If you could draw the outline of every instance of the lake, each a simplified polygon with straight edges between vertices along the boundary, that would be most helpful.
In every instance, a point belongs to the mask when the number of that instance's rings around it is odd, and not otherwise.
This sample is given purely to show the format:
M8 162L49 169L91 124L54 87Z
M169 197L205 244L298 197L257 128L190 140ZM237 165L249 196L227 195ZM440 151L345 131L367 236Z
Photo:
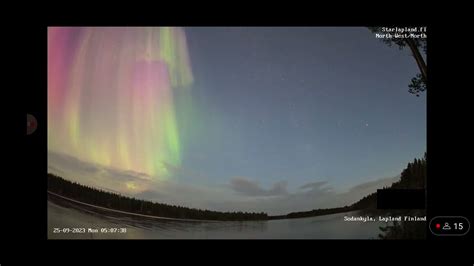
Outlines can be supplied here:
M215 221L187 221L167 220L128 216L111 212L94 210L78 204L67 203L67 204L55 202L48 200L48 239L55 239L376 239L380 231L378 226L386 226L385 222L353 222L344 221L344 216L361 216L357 211L351 212L305 218L261 221L225 222ZM69 232L54 233L54 228L69 228ZM80 229L73 233L73 228L84 228L85 232ZM95 228L98 232L87 232Z

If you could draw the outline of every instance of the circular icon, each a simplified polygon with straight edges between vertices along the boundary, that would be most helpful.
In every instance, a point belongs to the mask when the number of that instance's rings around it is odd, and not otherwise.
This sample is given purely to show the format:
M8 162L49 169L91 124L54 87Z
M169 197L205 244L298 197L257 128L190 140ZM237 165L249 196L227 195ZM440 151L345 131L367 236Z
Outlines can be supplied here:
M27 114L27 135L34 133L37 127L37 122L36 118L32 115L31 114Z

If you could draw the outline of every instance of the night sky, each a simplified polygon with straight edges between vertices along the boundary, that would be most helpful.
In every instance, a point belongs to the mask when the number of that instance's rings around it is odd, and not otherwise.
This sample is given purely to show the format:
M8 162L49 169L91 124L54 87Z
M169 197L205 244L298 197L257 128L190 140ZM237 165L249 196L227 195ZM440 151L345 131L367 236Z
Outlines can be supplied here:
M48 28L48 171L78 182L125 194L162 202L222 210L244 209L280 213L288 211L350 203L368 191L392 182L408 163L426 151L426 94L416 97L408 92L408 83L419 72L410 51L386 46L366 28L277 27L273 28L247 27L190 27L185 29L141 28Z

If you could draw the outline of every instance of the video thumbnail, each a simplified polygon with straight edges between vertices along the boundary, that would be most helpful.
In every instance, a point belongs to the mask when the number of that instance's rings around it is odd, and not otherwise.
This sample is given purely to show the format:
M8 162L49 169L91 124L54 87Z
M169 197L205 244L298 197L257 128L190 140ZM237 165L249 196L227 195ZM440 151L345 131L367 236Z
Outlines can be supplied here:
M48 27L47 45L48 119L47 131L48 163L48 239L425 239L427 230L424 192L427 185L426 135L427 33L423 27ZM390 193L397 192L417 200L405 206L390 205Z

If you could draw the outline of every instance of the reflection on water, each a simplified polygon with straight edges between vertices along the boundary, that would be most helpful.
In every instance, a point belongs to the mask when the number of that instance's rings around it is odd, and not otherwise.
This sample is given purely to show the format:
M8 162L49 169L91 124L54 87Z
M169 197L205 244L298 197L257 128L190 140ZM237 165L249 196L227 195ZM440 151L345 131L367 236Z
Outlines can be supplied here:
M149 218L124 216L116 213L87 209L75 204L57 204L48 200L48 238L55 239L94 238L123 239L279 239L365 239L376 238L379 233L379 226L387 225L382 222L344 222L344 216L349 215L358 216L357 212L344 213L306 218L263 221L225 222L197 221L184 221L162 220ZM87 229L92 228L99 229L99 233L54 233L54 228L83 228ZM100 233L100 228L126 228L126 233Z

